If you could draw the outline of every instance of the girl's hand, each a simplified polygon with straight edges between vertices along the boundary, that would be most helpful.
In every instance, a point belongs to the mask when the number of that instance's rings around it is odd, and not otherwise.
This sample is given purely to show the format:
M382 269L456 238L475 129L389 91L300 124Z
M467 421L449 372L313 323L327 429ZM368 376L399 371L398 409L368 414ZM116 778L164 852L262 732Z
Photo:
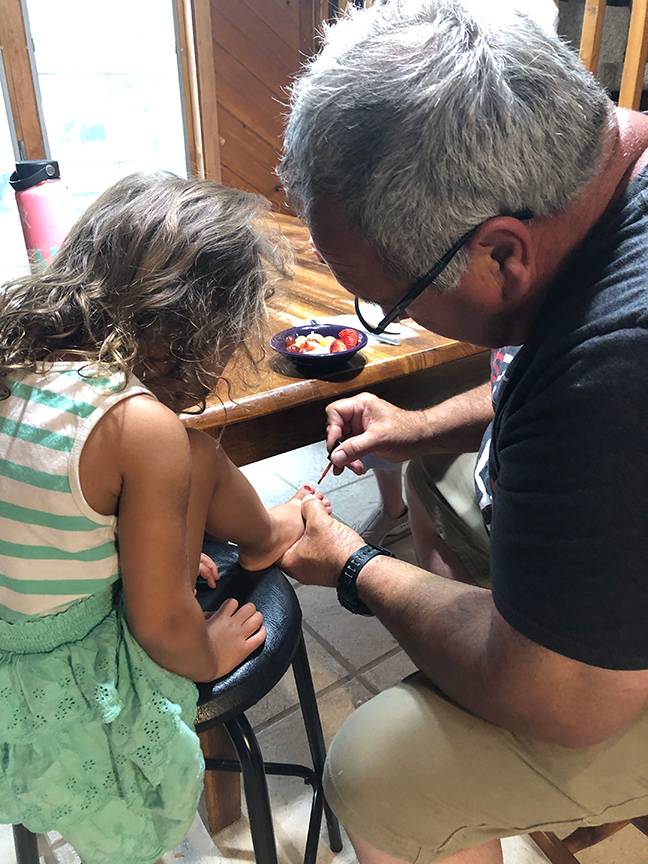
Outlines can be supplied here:
M198 576L204 578L212 589L216 587L216 581L220 578L216 564L210 557L201 552Z
M234 598L229 598L206 621L207 630L218 660L216 679L220 678L233 670L255 650L262 645L266 637L266 629L263 625L263 616L252 603L248 603L239 608L238 603Z

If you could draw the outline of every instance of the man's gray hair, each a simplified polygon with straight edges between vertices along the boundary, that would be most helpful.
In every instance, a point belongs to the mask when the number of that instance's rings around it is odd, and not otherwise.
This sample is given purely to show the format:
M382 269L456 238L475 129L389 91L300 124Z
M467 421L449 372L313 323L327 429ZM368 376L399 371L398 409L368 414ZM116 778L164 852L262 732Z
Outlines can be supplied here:
M388 268L411 282L424 274L439 256L470 228L493 216L528 209L540 219L566 211L598 169L609 121L610 103L604 91L567 46L532 12L540 0L383 0L367 10L358 10L326 30L324 48L306 67L293 88L282 163L278 172L291 200L307 223L315 199L333 196L351 225L378 251ZM456 284L467 262L467 252L435 283L445 291Z

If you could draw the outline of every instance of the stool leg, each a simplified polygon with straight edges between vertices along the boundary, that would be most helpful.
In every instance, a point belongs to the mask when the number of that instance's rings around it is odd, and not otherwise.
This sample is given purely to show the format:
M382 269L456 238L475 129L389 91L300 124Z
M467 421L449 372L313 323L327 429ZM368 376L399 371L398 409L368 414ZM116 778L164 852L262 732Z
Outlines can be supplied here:
M37 836L20 823L12 825L17 864L39 864L39 858Z
M259 747L251 727L244 713L228 721L225 725L235 747L240 761L255 856L256 864L277 864L277 854L264 766Z
M303 633L300 640L292 665L314 769L317 775L321 780L326 755L326 751L321 724ZM329 838L329 844L332 851L337 852L342 851L342 842L338 820L324 799L324 806Z

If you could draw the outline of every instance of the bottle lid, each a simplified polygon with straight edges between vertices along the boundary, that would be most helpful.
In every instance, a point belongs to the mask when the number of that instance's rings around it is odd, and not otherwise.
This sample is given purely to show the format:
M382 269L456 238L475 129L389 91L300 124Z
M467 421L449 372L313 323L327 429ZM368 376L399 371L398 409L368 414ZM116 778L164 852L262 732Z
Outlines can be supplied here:
M56 179L60 179L60 172L58 162L54 160L33 160L27 161L16 162L16 170L10 175L9 182L14 191L23 191L39 184L44 181Z

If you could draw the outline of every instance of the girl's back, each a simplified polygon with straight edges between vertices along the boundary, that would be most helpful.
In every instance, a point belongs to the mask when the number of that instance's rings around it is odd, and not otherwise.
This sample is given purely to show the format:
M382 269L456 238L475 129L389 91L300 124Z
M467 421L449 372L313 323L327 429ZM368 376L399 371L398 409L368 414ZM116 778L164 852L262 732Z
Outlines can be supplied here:
M12 394L0 403L0 472L3 476L0 501L0 619L11 621L60 612L75 601L107 588L120 577L115 538L116 517L103 515L92 509L83 496L79 478L79 458L87 438L100 419L118 402L135 394L149 392L133 377L125 388L122 376L97 377L87 362L55 362L45 373L16 373L6 380Z
M79 477L79 459L87 437L109 410L123 400L148 391L133 377L125 387L120 377L86 378L92 371L86 362L56 362L44 373L19 373L7 377L10 396L0 402L0 573L0 725L3 748L3 770L0 776L0 816L3 821L28 824L31 830L44 833L56 827L87 862L152 862L180 841L192 819L201 790L201 754L193 728L196 695L193 683L158 666L141 647L125 624L116 537L116 517L99 514L84 500Z

